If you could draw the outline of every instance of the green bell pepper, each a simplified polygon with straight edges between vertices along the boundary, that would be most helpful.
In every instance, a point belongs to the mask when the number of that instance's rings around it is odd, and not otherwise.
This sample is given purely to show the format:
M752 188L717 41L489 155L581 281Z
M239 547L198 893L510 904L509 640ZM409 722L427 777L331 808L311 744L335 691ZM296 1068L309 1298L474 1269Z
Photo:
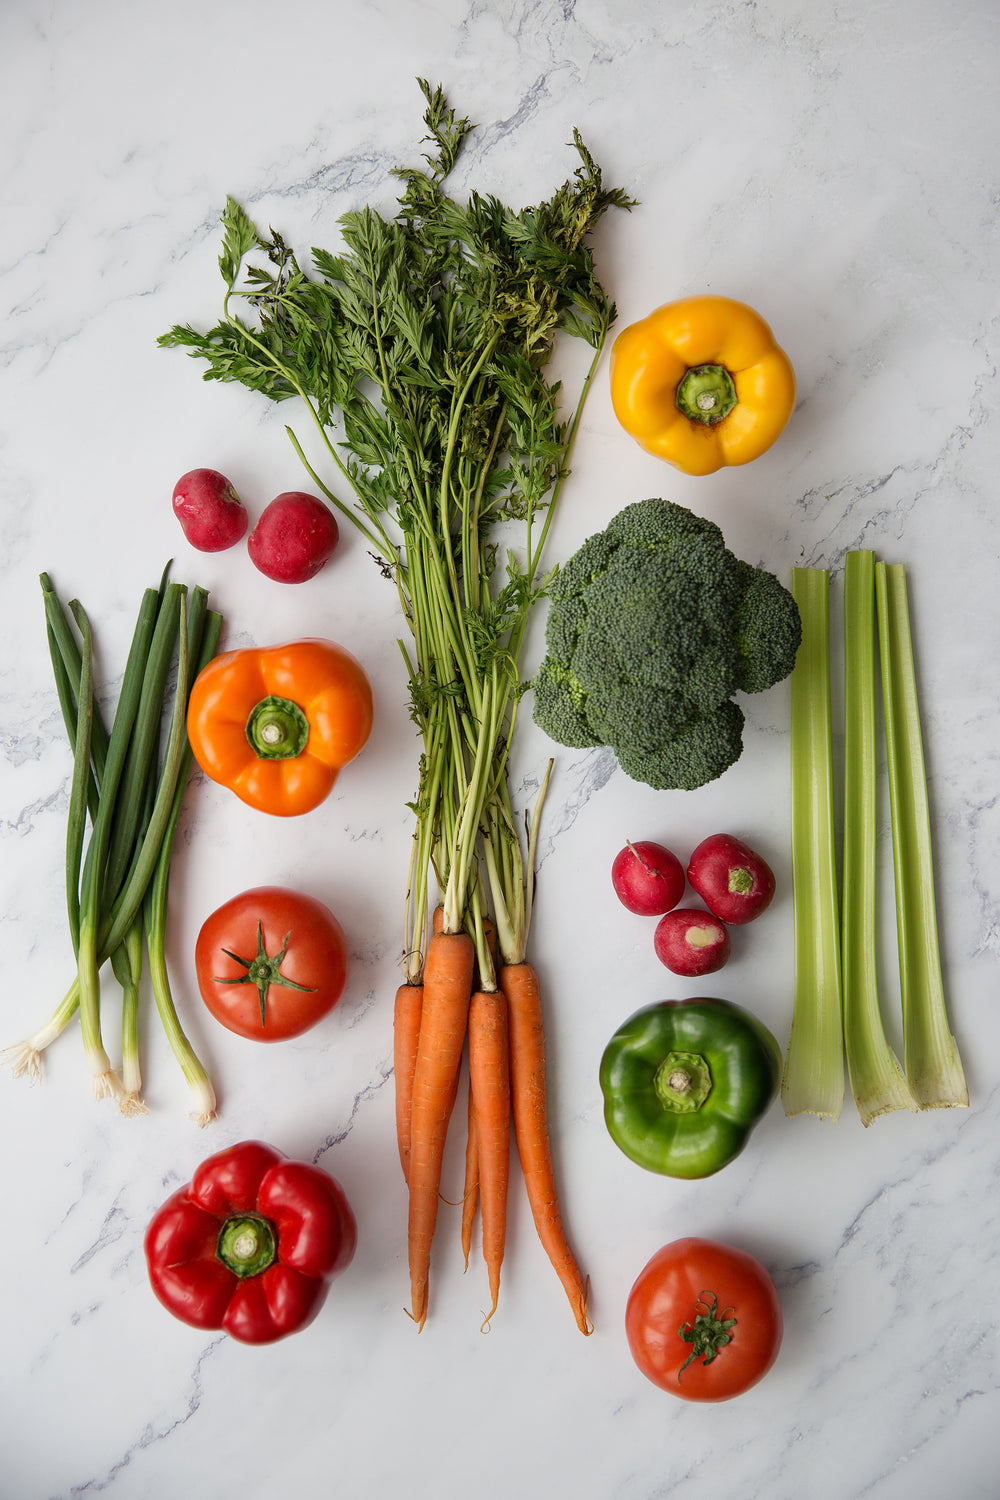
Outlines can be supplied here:
M608 1133L626 1156L648 1170L679 1178L696 1179L712 1175L733 1160L746 1144L752 1130L776 1097L781 1075L781 1051L775 1038L751 1012L722 999L699 998L682 1001L661 1001L638 1010L614 1034L603 1053L600 1075Z

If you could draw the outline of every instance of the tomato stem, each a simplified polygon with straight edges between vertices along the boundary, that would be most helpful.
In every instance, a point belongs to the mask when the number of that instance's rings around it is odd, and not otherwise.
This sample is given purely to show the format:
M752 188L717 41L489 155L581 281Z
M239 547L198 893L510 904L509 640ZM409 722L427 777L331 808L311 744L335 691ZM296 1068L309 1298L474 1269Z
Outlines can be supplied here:
M299 984L281 973L280 969L287 953L291 932L286 934L280 953L272 957L267 955L263 932L262 921L258 920L257 928L258 932L257 952L252 959L246 959L227 949L221 949L227 956L247 970L246 974L233 978L213 977L215 983L232 985L253 984L257 986L259 996L261 1027L266 1026L266 1007L269 988L273 984L313 994L316 988Z
M713 1362L721 1349L732 1342L733 1335L730 1330L735 1327L736 1321L733 1308L726 1308L719 1314L717 1294L702 1291L696 1305L704 1309L698 1313L691 1324L682 1324L678 1330L681 1338L692 1345L691 1352L678 1372L678 1379L688 1365L701 1356L705 1365Z

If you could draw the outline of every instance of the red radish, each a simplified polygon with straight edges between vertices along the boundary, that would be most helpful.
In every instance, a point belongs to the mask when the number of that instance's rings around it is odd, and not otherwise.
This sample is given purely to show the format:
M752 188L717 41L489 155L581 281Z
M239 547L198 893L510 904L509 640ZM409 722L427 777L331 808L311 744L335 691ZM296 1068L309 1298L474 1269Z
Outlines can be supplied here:
M339 529L332 511L316 497L302 492L286 492L279 495L266 506L248 539L248 550L252 563L266 576L275 581L292 584L305 582L317 574L333 553L339 541Z
M703 840L691 854L687 870L687 880L711 912L721 920L733 925L745 924L759 916L771 902L775 889L775 878L771 869L763 859L739 839L727 834L715 834Z
M685 883L684 869L678 858L662 845L648 840L626 844L613 861L611 876L614 889L622 904L631 912L647 916L662 915L676 906L683 894Z
M664 915L657 925L654 935L654 949L659 960L673 973L687 977L696 977L716 972L723 967L729 957L731 945L728 931L723 922L710 913L692 909L675 909Z
M220 472L205 467L186 472L173 487L172 506L188 542L199 551L208 552L222 551L235 545L246 533L249 522L246 510L231 482Z

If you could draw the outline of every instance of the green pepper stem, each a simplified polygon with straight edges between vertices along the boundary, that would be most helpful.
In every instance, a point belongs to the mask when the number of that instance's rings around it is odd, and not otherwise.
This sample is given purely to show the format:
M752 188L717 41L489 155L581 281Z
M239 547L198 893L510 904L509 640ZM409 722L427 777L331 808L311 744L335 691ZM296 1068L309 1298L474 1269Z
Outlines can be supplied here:
M713 1085L712 1074L702 1054L680 1051L671 1051L661 1061L654 1076L654 1088L660 1102L666 1110L681 1113L692 1113L698 1110L709 1096Z

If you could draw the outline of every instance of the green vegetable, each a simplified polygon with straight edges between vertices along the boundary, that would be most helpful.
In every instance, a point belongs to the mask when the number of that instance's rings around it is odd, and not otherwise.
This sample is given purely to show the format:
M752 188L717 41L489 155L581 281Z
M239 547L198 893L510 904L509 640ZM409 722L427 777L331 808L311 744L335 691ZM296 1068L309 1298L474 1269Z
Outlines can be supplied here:
M844 586L844 803L842 934L844 1034L848 1072L854 1097L862 1123L866 1125L880 1115L901 1108L917 1108L885 1034L879 1000L876 957L877 824L876 675L874 553L856 549L847 553Z
M781 1051L771 1032L749 1011L722 999L703 998L684 1001L662 1001L638 1010L614 1033L603 1054L600 1071L606 1123L613 1140L630 1159L650 1171L685 1179L703 1178L722 1169L744 1149L752 1130L777 1096L781 1066Z
M794 944L794 1006L782 1085L783 1106L787 1114L809 1113L828 1119L838 1119L844 1099L844 1072L839 904L835 834L830 642L830 573L824 568L793 568L791 588L802 620L802 641L790 679L791 829Z
M424 170L400 168L399 212L389 221L370 207L341 217L341 252L314 249L308 271L274 231L265 237L234 200L227 201L220 268L225 286L222 318L208 333L177 325L159 341L207 361L206 379L237 381L275 401L298 398L314 426L327 463L356 501L347 506L321 477L290 428L289 435L310 476L337 511L358 528L396 588L411 640L399 642L409 679L411 713L423 741L403 950L406 978L419 979L430 913L427 885L436 877L445 910L445 931L466 927L476 938L481 974L488 983L494 970L483 927L487 883L479 872L480 832L484 831L503 956L524 956L523 862L504 773L521 692L518 662L531 607L546 588L539 564L580 416L615 311L597 277L587 239L609 207L630 205L623 192L605 187L597 164L576 132L577 172L546 203L517 211L477 192L460 204L444 188L471 126L449 108L441 92L421 80L430 149ZM575 407L565 419L545 370L559 329L584 339L594 352Z
M920 1109L969 1105L968 1090L958 1049L949 1027L943 984L936 912L929 806L904 565L876 561L875 576L893 843L895 894L906 1079Z
M78 601L68 607L79 629L80 645L46 574L41 579L56 687L74 754L66 846L67 913L77 967L75 980L50 1021L30 1038L3 1053L15 1072L38 1076L41 1051L57 1037L79 1009L85 1054L98 1097L117 1096L125 1114L139 1110L138 1003L142 959L143 903L151 891L149 913L159 918L147 924L147 947L158 1004L163 986L166 888L173 837L191 763L185 729L186 702L194 670L216 650L221 618L208 608L204 590L194 590L189 621L186 588L165 581L143 597L109 735L95 702L91 624ZM102 966L109 959L122 988L123 1077L113 1070L104 1045L101 1026ZM177 1024L167 1032L195 1094L199 1120L214 1114L212 1086ZM170 717L167 738L160 754L161 722L169 699ZM177 681L168 691L172 667Z
M534 721L558 743L579 747L610 744L627 775L657 788L696 788L720 776L741 755L744 714L731 697L735 692L760 692L792 671L801 633L798 609L789 591L772 575L735 557L725 546L720 527L673 502L649 498L623 508L602 532L590 537L551 582L545 656L535 680Z

